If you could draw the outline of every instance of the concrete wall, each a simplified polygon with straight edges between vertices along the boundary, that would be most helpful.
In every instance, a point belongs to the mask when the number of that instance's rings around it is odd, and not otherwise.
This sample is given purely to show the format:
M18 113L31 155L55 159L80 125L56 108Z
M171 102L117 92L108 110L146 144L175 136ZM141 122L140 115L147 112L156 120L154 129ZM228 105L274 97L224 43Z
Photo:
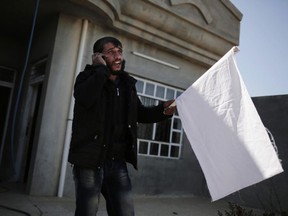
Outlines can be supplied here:
M133 184L133 189L135 194L156 195L181 195L210 196L207 188L206 181L203 174L198 161L188 141L185 136L183 143L181 157L179 160L158 158L138 156L139 162L139 171L135 171L130 166L130 171Z
M263 123L265 127L269 129L273 136L275 140L278 151L279 157L281 161L284 172L266 180L257 184L244 189L226 198L226 200L232 201L248 206L269 210L276 211L288 211L288 183L288 175L287 171L288 167L288 132L288 95L281 95L277 96L255 97L252 99Z

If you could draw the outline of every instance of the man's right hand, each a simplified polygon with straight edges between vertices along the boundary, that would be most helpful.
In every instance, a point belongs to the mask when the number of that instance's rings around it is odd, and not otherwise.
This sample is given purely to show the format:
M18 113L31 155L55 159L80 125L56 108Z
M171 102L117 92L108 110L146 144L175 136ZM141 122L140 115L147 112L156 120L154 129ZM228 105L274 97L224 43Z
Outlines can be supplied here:
M105 56L104 54L100 53L94 53L92 56L92 63L93 65L97 65L101 64L106 66L106 61L104 60Z

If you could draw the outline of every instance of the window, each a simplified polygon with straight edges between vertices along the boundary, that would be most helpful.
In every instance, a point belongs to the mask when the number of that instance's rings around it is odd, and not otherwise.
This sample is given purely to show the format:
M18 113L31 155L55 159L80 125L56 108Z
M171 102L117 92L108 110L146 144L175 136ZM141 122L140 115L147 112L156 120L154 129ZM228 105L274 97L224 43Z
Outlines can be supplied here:
M181 122L177 111L174 116L170 119L158 123L148 124L138 124L138 155L166 158L175 159L179 159L181 151L182 143L183 131ZM175 88L158 83L138 78L137 77L138 82L136 84L137 91L140 99L145 106L151 106L156 105L167 100L174 99L180 95L183 91Z

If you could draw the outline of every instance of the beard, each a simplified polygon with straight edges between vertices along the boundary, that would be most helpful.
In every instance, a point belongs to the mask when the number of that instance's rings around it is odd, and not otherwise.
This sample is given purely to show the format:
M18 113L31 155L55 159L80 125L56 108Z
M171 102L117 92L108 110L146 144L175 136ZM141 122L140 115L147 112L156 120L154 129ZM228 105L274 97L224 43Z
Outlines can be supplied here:
M112 69L110 66L109 69L112 75L119 75L124 72L125 66L125 60L123 60L121 64L121 69L119 70L112 70Z
M112 75L119 75L124 71L120 70L114 71L110 70Z

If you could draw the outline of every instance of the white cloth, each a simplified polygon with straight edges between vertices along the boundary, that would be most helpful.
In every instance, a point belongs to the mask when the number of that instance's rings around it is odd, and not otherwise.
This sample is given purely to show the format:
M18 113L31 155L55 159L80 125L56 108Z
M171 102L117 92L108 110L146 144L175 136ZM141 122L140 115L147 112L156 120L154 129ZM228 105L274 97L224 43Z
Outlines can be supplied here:
M234 192L273 176L283 171L282 167L264 126L249 95L238 70L234 56L237 47L233 47L230 51L225 54L222 58L176 99L177 108L183 126L192 148L196 155L205 176L209 191L213 201L224 197Z

